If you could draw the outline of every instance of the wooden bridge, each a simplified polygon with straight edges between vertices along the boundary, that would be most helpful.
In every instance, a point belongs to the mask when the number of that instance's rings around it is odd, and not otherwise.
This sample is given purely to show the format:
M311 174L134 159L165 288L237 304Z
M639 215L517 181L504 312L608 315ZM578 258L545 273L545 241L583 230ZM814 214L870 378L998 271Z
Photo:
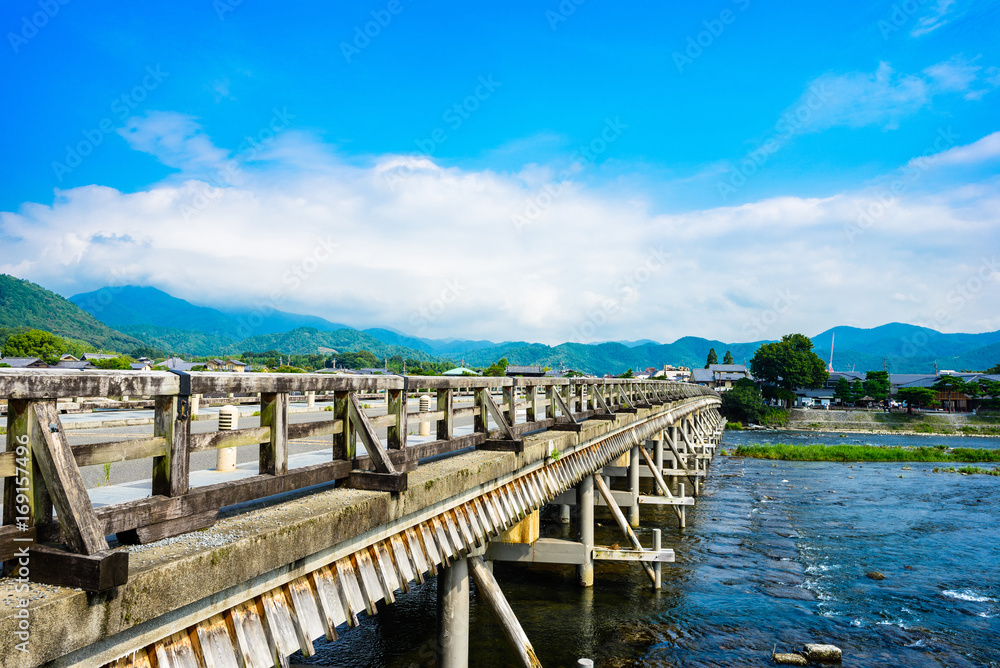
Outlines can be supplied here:
M6 450L0 457L4 489L0 552L7 578L0 580L1 665L245 667L283 666L294 652L312 655L317 638L334 639L428 576L438 576L438 666L467 666L469 574L492 608L523 665L540 665L489 568L495 560L573 564L581 586L593 586L595 562L634 561L659 588L661 563L674 560L672 551L639 544L634 531L643 504L670 505L682 528L724 427L715 392L690 384L626 379L355 376L288 374L67 372L0 369L0 399L8 399ZM150 397L156 407L152 437L70 446L56 404L61 397ZM153 493L145 498L94 508L79 468L128 460L149 460ZM199 394L260 394L260 427L192 434L192 403ZM259 448L258 474L205 486L190 486L191 453L240 446ZM289 424L289 395L295 393L332 394L334 411L326 419ZM567 523L575 506L578 541L539 537L539 509L554 503ZM332 438L326 461L289 469L289 443L323 434ZM608 506L630 548L594 544L594 505ZM436 440L408 441L408 426L420 422L436 427ZM386 412L376 416L358 397L378 395ZM430 410L408 410L413 395L431 395ZM642 493L642 478L651 479L653 492Z

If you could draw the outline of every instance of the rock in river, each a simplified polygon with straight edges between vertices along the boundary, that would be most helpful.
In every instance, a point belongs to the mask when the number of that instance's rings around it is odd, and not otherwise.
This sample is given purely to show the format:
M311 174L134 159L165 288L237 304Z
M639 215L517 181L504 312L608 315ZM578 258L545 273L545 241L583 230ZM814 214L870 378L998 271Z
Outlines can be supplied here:
M775 653L771 656L774 663L781 665L804 666L808 666L806 659L801 654L793 653Z
M805 650L806 656L810 662L840 662L842 657L841 649L835 646L827 644L805 644Z
M872 571L867 573L866 574L866 578L867 577L873 580L884 580L885 576L881 573L877 571Z

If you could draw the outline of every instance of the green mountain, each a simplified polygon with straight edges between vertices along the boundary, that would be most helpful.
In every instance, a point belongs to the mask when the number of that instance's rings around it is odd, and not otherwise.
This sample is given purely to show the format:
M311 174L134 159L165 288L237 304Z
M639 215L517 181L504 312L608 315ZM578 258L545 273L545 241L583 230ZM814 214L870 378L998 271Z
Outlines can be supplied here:
M349 329L344 329L331 332L321 331L314 328L299 328L285 333L261 335L245 339L233 345L231 349L234 353L246 351L260 352L275 350L291 354L317 354L320 348L331 349L341 352L354 352L366 349L378 358L392 357L396 355L422 361L438 361L438 358L425 352L402 346L386 344L368 334Z
M108 325L119 328L141 325L151 325L179 330L194 331L228 338L234 342L252 336L285 332L302 327L309 327L329 331L350 328L346 325L331 322L317 316L293 314L269 308L259 310L247 309L225 312L214 308L195 305L153 287L124 286L120 287L105 287L93 292L74 295L70 300Z
M596 344L565 343L555 346L517 342L466 352L462 355L468 365L483 366L505 356L511 364L524 365L540 365L555 368L562 366L596 374L619 374L630 368L638 372L648 367L662 368L663 364L703 367L709 349L714 347L720 359L728 349L738 363L747 362L761 342L733 344L693 337L685 337L671 344L648 343L636 346L630 346L615 342ZM450 353L449 358L455 359L456 355Z
M111 328L66 299L33 283L0 273L0 327L9 333L31 329L45 330L60 336L84 342L100 349L127 352L143 344L136 338Z
M177 354L193 356L210 356L231 354L238 346L231 338L214 334L153 325L144 324L124 326L121 328L125 333L143 341L147 346L162 351L166 354Z

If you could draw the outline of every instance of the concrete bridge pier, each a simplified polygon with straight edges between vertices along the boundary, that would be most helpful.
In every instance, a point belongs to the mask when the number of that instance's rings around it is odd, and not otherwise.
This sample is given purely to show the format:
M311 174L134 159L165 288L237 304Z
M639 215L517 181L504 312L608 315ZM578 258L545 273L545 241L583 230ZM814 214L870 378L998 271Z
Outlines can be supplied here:
M585 558L583 563L577 566L578 579L581 586L586 587L592 587L594 583L594 563L593 559L594 537L594 483L592 475L586 475L576 487L578 519L580 540L584 547Z
M439 568L437 583L438 626L437 631L437 658L436 665L440 668L468 668L469 642L469 618L470 594L468 560L464 557L452 562L450 566Z
M628 488L631 495L631 504L629 510L629 524L634 528L638 528L640 524L639 503L639 460L640 456L639 449L639 445L631 447L628 471Z

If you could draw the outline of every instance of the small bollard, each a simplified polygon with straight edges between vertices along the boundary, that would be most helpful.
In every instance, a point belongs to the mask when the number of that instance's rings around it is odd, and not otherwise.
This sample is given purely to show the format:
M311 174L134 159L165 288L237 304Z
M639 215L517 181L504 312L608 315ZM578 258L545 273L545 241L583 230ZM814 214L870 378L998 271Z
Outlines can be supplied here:
M219 415L219 431L230 431L238 428L239 411L236 407L229 405L220 408ZM235 470L236 458L236 449L235 447L217 449L217 459L216 472L229 472Z
M580 668L593 668L594 664L593 659L582 658L578 660L577 667Z
M190 413L192 417L199 414L200 407L200 403L202 396L201 394L192 394L190 400Z
M306 394L307 407L311 408L315 406L315 395L316 395L315 391L307 391Z
M419 397L419 412L425 412L430 411L431 396L425 394ZM430 423L425 420L421 420L419 428L419 436L430 436Z

